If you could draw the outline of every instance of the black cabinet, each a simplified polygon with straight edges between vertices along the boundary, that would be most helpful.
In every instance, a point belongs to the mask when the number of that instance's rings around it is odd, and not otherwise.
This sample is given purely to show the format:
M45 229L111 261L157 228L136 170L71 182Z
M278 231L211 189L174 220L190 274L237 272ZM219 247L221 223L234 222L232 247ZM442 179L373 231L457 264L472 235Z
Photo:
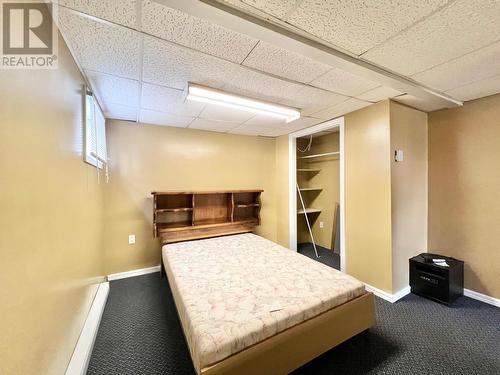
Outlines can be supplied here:
M436 254L424 253L409 259L410 273L410 282L411 292L430 299L446 304L450 304L463 294L463 261ZM449 266L441 266L434 263L432 259L444 259Z

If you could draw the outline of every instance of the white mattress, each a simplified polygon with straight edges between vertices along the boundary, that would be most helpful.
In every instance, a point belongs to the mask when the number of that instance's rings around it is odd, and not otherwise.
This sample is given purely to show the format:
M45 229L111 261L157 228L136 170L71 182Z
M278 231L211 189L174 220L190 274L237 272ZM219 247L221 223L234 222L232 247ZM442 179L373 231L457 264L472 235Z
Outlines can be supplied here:
M251 233L164 245L162 251L163 260L195 368L197 372L271 336L363 294L365 290L363 284L354 278Z

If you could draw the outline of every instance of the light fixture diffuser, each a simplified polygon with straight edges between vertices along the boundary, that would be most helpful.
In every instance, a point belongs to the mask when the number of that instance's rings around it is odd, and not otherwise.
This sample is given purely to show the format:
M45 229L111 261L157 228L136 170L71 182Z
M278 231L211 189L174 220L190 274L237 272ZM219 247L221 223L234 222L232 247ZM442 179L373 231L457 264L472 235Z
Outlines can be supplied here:
M286 121L287 123L300 118L300 111L294 108L275 104L242 96L227 93L223 91L200 85L191 83L188 83L187 90L186 99L201 102L228 107L251 112L282 119Z

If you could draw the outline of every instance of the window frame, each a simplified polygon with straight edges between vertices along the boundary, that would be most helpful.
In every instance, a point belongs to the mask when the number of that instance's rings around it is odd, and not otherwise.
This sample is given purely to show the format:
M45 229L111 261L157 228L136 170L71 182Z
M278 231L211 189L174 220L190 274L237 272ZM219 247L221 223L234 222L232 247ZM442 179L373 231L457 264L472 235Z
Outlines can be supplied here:
M105 165L106 164L91 154L93 150L89 150L92 144L91 136L92 138L92 130L89 126L94 126L93 130L96 138L96 154L98 154L97 146L100 141L104 141L104 147L106 155L105 160L107 157L106 132L105 131L105 118L103 112L92 93L86 90L85 89L84 100L84 112L83 116L84 122L84 146L83 153L85 162L99 169L104 169ZM99 132L96 120L97 118L96 114L102 118L103 130L102 128L103 139L99 140L98 137ZM89 122L89 111L91 114L91 119Z

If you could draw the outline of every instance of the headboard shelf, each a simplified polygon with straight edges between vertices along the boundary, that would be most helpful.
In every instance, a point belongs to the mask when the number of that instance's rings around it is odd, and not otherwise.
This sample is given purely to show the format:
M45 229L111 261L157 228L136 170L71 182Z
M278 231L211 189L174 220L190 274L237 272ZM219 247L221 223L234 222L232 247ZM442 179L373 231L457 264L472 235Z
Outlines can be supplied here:
M229 234L251 232L255 226L260 225L260 210L261 206L260 197L263 190L236 190L232 191L170 192L152 192L154 199L153 224L155 237L161 237L163 244L193 239L204 238Z
M155 211L156 213L173 212L180 212L191 211L194 209L191 207L184 207L180 208L172 208L158 209Z
M250 203L248 204L238 204L237 203L236 208L241 208L254 207L258 207L261 205L257 203Z

